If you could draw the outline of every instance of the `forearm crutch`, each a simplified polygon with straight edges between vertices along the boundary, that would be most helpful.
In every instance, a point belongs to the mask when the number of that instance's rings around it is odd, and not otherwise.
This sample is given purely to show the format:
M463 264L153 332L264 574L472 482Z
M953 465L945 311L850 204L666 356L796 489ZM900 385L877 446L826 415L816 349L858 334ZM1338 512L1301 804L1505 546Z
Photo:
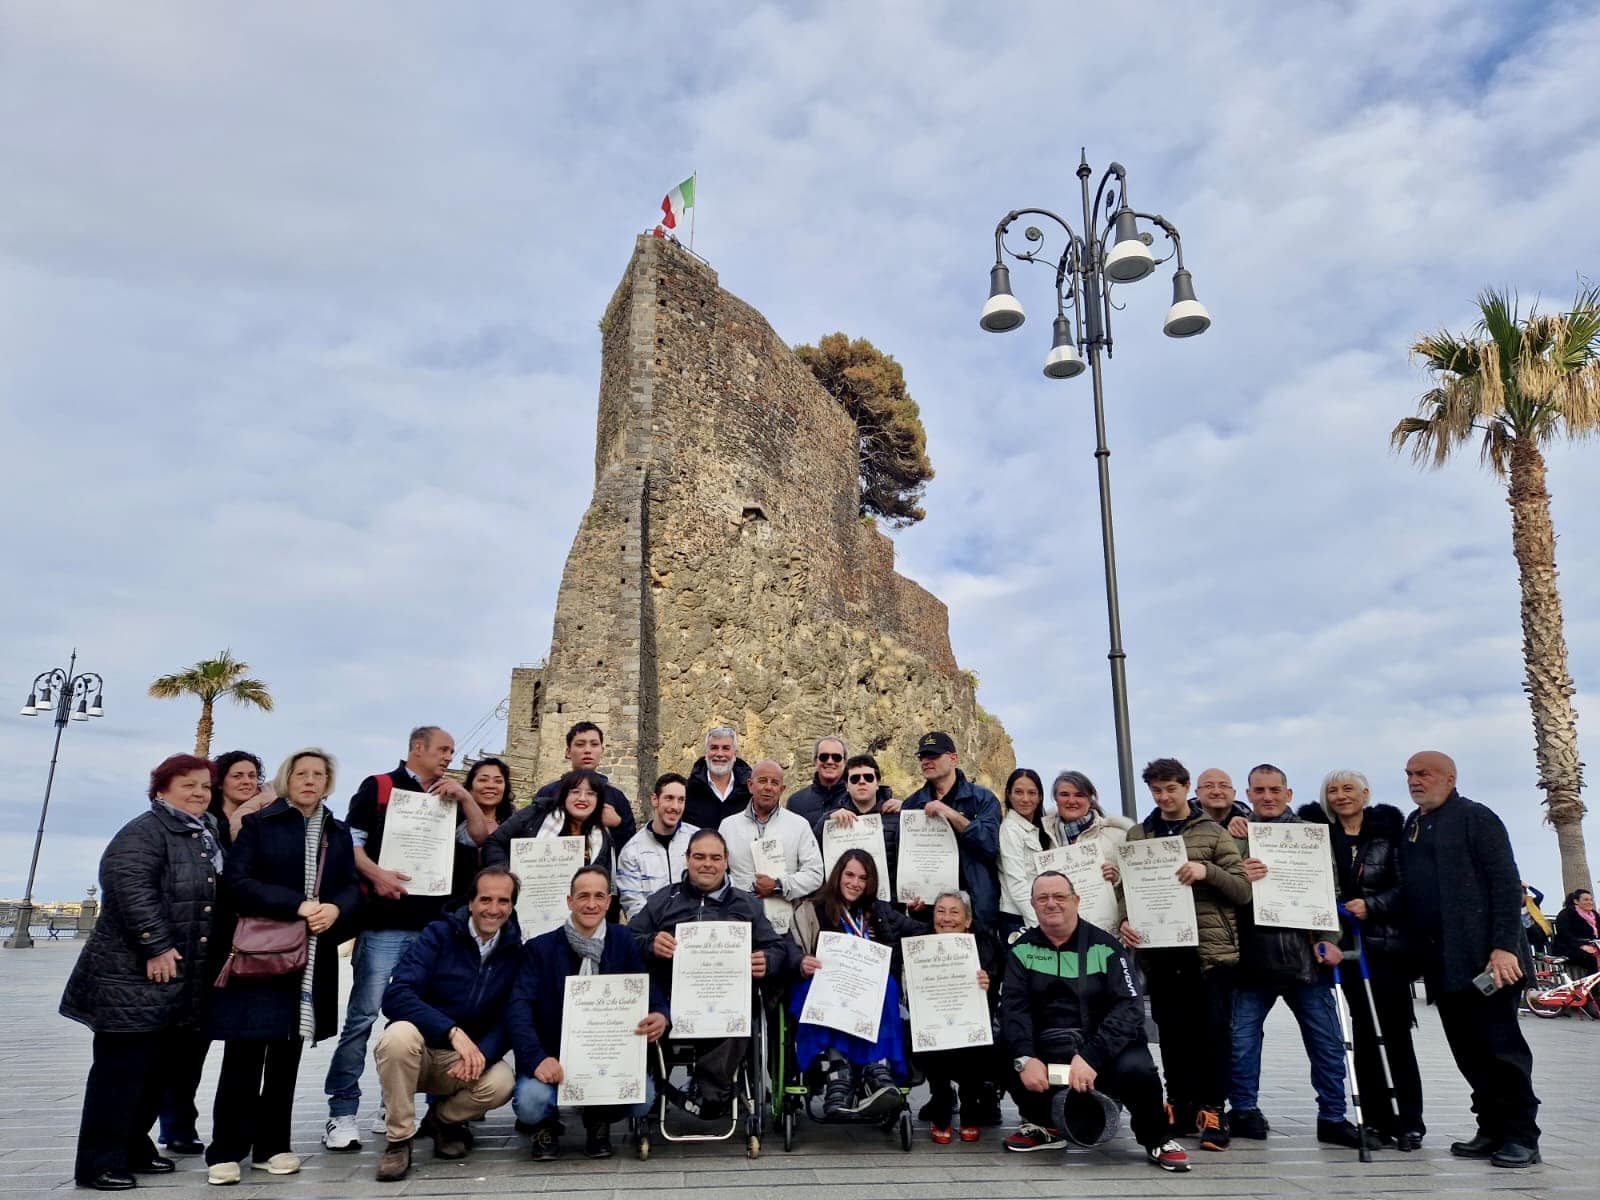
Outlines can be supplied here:
M1360 919L1350 915L1365 997L1372 1020L1373 1029L1390 1104L1397 1107L1398 1103L1379 1012L1374 997Z
M1352 1021L1347 1009L1341 981L1340 965L1333 962L1334 993L1344 1046L1349 1095L1355 1123L1358 1130L1358 1160L1363 1163L1370 1163L1372 1159L1371 1150L1368 1144L1366 1125L1364 1121L1355 1067Z

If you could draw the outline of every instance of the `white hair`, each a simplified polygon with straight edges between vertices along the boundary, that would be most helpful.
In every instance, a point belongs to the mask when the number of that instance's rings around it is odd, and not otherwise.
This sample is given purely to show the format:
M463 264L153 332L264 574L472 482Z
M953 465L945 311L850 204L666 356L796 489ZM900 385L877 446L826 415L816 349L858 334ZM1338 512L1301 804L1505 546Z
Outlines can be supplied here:
M707 731L703 746L703 752L708 751L710 742L714 738L731 738L734 745L734 752L738 753L738 732L731 726L718 726Z
M1327 773L1322 782L1320 792L1320 805L1331 824L1336 819L1328 804L1329 789L1336 784L1353 783L1370 794L1370 786L1367 778L1361 771L1350 769L1337 769Z

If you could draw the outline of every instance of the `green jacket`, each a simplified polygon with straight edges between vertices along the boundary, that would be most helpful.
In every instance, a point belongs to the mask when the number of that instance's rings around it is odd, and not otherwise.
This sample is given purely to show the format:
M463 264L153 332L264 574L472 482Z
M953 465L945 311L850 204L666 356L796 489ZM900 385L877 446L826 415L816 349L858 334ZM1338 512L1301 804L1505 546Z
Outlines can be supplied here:
M1206 864L1205 881L1193 885L1198 929L1198 950L1203 966L1236 965L1240 959L1236 907L1251 901L1251 887L1244 873L1241 854L1234 840L1225 829L1196 809L1178 832L1185 842L1188 860ZM1155 836L1155 812L1127 831L1127 840L1131 842ZM1162 950L1139 951L1143 955L1169 953Z

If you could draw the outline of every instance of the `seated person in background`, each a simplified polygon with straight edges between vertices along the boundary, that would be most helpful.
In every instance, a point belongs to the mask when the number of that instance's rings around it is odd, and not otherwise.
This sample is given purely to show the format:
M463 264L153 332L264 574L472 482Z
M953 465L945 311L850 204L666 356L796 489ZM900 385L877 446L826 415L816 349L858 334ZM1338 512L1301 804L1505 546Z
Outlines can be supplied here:
M727 847L729 876L734 887L749 891L764 900L786 901L789 906L815 892L822 883L824 873L822 855L811 826L802 818L781 807L784 772L777 762L766 758L754 765L749 780L750 802L745 809L724 819L719 827ZM757 871L752 844L762 838L776 838L782 845L785 872L777 878Z
M1021 1117L1020 1129L1005 1140L1006 1149L1023 1152L1066 1147L1065 1135L1052 1126L1052 1096L1062 1089L1049 1081L1049 1065L1068 1067L1066 1086L1081 1093L1092 1088L1124 1105L1130 1114L1133 1135L1145 1149L1148 1161L1166 1171L1188 1171L1188 1155L1176 1141L1169 1140L1161 1081L1145 1039L1143 1006L1131 965L1119 942L1110 934L1078 919L1078 897L1069 879L1058 871L1045 871L1034 880L1031 899L1039 925L1024 931L1008 950L1001 999L1002 1030L1016 1073L1015 1097Z
M728 878L726 842L717 830L701 829L690 838L686 878L654 894L628 924L658 984L671 1000L672 959L676 949L675 933L680 923L703 921L739 921L752 926L751 976L755 980L769 980L779 986L796 971L799 955L794 942L775 931L763 912L759 901L750 893L733 887ZM748 1037L697 1040L695 1070L688 1091L674 1096L677 1103L693 1116L713 1120L729 1112L734 1079L748 1047Z
M820 848L829 822L844 826L854 823L857 816L876 814L881 815L887 864L891 878L881 882L879 899L894 903L897 897L894 874L897 869L899 834L899 815L892 804L886 812L885 804L892 799L892 791L881 783L881 771L876 760L870 755L862 754L849 757L844 770L844 791L838 799L828 804L813 822L813 831Z
M1600 937L1593 894L1588 888L1579 888L1568 894L1554 924L1555 935L1550 944L1553 956L1564 959L1569 973L1574 980L1583 978L1600 968L1600 950L1595 941Z
M796 1065L804 1072L819 1058L824 1059L827 1081L822 1104L825 1117L849 1112L889 1112L900 1105L896 1079L907 1077L906 1048L900 1016L900 988L892 970L887 980L876 1042L824 1026L799 1022L812 979L822 964L816 953L821 932L845 933L895 948L902 937L923 933L923 929L878 897L878 871L870 855L859 849L848 849L841 854L819 893L796 909L792 934L804 956L800 961L800 978L791 995L788 1008L796 1020Z
M374 1051L387 1117L387 1145L377 1164L378 1181L403 1180L411 1165L415 1094L424 1091L433 1099L418 1132L433 1139L436 1158L463 1159L473 1142L468 1123L507 1102L515 1082L510 1066L500 1061L509 1047L501 1019L521 958L521 940L515 912L519 881L502 867L479 870L468 908L428 925L417 937L397 965L383 997L382 1011L390 1021Z
M974 928L969 900L959 890L940 893L931 907L933 933L973 933L980 965L979 980L989 1006L991 1025L997 1035L992 1045L918 1053L913 1059L927 1077L931 1097L917 1117L929 1124L932 1141L947 1145L954 1139L952 1125L958 1123L962 1142L979 1141L982 1125L1000 1123L995 1083L1005 1065L997 1029L1000 986L1005 964L1002 944L994 934Z
M681 878L684 871L688 841L697 829L682 820L686 802L686 780L678 773L667 773L657 778L649 800L652 818L623 848L618 857L616 882L624 918L629 920L640 911L651 895Z
M557 1089L564 1077L559 1059L566 979L574 975L645 974L648 967L629 929L606 921L612 883L601 868L586 865L573 874L567 900L570 916L564 925L530 940L523 951L523 961L507 1008L506 1024L518 1065L514 1104L518 1122L531 1127L532 1159L547 1162L558 1157ZM647 1075L645 1100L630 1107L589 1106L581 1109L585 1130L585 1154L591 1158L611 1157L610 1124L624 1116L645 1116L653 1100L653 1084ZM634 1032L654 1042L662 1036L669 1023L665 994L652 979L649 1012Z

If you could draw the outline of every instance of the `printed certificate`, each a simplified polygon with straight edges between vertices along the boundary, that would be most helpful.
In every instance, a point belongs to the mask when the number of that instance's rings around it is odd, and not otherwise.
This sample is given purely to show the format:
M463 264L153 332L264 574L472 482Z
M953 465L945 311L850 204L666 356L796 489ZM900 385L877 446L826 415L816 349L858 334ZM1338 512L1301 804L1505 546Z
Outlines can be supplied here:
M823 931L819 936L816 954L822 965L813 977L800 1018L801 1023L827 1026L872 1042L877 1040L892 955L891 947L849 934Z
M959 860L955 834L948 821L916 809L902 809L900 813L900 830L896 879L898 901L908 903L919 898L931 906L940 893L957 889L959 877Z
M856 814L855 820L847 826L834 822L830 817L823 825L822 851L825 879L830 875L838 858L848 849L859 849L868 853L877 868L880 899L888 899L890 876L881 814Z
M456 801L422 792L394 789L384 810L383 832L378 864L381 868L406 874L411 878L405 885L409 894L421 896L447 896L451 893L458 808Z
M1120 922L1116 889L1102 874L1104 843L1098 840L1062 846L1034 853L1034 876L1048 870L1061 871L1071 882L1080 899L1079 917L1115 936Z
M1254 918L1257 925L1330 932L1339 930L1329 831L1326 826L1300 822L1249 824L1249 853L1267 865L1267 877L1252 883Z
M574 1106L636 1104L645 1098L646 1038L634 1032L648 1013L649 989L646 974L608 975L593 974L566 978L559 1060L564 1075L557 1094L557 1104Z
M905 938L901 942L913 1051L924 1052L993 1044L987 997L977 980L980 965L974 936L967 933L948 933ZM998 986L999 980L990 980L991 987Z
M1142 935L1138 949L1198 946L1198 928L1192 888L1177 880L1176 871L1188 860L1186 845L1180 836L1128 841L1119 848L1120 869L1128 923Z
M751 926L743 922L685 922L678 924L675 933L676 947L672 960L672 1003L673 1021L670 1036L674 1038L720 1038L749 1036L751 1031L752 955Z
M509 842L509 866L521 882L516 914L525 941L563 925L568 917L567 899L573 874L583 865L584 839L579 836L515 838Z

